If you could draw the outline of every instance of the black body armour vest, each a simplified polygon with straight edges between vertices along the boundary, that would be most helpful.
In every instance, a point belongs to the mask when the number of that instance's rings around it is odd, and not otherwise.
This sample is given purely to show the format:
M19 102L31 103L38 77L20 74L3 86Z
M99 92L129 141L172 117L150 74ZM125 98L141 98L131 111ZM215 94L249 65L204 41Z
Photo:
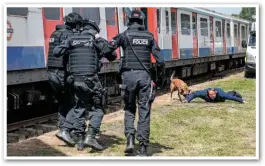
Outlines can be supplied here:
M70 41L72 47L69 52L69 71L71 75L78 76L84 76L97 74L98 70L98 66L99 60L94 45L94 38L95 37L90 34L79 34L81 35L76 35L72 37L71 37Z
M150 55L151 47L151 43L153 38L152 34L146 31L128 30L125 33L129 34L124 36L127 38L128 38L129 36L129 40L132 46L138 57L141 61L144 66L148 69L152 68L151 67L151 59ZM124 49L124 56L122 59L122 69L137 69L144 70L144 69L139 62L135 56L133 51L132 51L131 47L129 43L125 44L127 45ZM127 43L128 41L127 39L126 39Z
M54 68L63 69L65 67L64 56L62 56L59 58L58 58L53 55L53 51L55 47L61 44L62 40L63 40L67 37L69 37L73 35L73 33L70 27L66 25L57 25L56 27L56 31L53 32L50 38L49 44L48 59L47 64L48 68Z

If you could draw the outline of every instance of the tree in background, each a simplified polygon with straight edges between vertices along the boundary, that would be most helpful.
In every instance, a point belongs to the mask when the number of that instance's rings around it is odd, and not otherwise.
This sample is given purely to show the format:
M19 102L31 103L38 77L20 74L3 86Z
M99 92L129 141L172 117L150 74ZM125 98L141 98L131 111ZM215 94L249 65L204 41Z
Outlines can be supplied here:
M251 22L255 22L256 18L255 20L256 12L256 8L254 7L247 8L243 7L241 10L241 11L238 16L238 14L232 14L233 17L235 17L251 21Z

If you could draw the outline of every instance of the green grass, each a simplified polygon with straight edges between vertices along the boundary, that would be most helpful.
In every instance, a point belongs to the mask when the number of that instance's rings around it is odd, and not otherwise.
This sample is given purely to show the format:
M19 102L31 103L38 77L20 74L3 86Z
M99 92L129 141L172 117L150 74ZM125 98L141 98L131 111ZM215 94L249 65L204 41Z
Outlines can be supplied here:
M256 79L244 79L242 73L220 80L215 81L202 84L201 88L218 87L222 88L226 91L232 90L236 90L240 92L247 103L246 104L242 104L231 101L227 101L223 103L206 103L200 99L193 100L191 103L182 104L173 102L169 104L159 106L152 109L150 144L149 149L149 153L154 156L256 156ZM108 148L100 153L87 153L88 149L85 155L91 155L96 156L100 155L105 156L124 156L125 140L123 132L123 121L118 121L113 123L105 123L102 127L103 133L106 137L104 141ZM54 146L54 148L63 153L67 150L68 147ZM75 156L80 154L75 150L70 150L74 152L66 154ZM36 154L37 155L43 155L43 151L42 153ZM110 143L106 143L109 141L113 141Z

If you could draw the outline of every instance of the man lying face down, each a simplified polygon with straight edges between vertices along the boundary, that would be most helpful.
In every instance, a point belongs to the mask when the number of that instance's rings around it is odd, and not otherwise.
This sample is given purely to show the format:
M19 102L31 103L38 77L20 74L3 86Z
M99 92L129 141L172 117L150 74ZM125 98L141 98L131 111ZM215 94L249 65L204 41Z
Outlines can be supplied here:
M234 91L225 92L220 88L207 88L207 89L195 91L191 93L185 98L184 102L190 102L194 99L199 97L199 98L203 99L207 102L223 102L226 100L231 100L236 101L241 103L245 103L245 102L242 97L238 92Z

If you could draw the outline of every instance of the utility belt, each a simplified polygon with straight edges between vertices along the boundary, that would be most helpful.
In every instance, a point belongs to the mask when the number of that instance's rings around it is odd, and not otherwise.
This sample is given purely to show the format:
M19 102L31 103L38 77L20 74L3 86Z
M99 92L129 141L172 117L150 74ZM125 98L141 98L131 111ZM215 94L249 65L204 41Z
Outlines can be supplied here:
M124 68L123 67L122 72L131 71L147 71L144 69L130 69Z
M96 79L95 77L97 76L94 74L93 75L79 76L70 76L68 77L73 77L74 81L84 82L88 81L92 81Z

